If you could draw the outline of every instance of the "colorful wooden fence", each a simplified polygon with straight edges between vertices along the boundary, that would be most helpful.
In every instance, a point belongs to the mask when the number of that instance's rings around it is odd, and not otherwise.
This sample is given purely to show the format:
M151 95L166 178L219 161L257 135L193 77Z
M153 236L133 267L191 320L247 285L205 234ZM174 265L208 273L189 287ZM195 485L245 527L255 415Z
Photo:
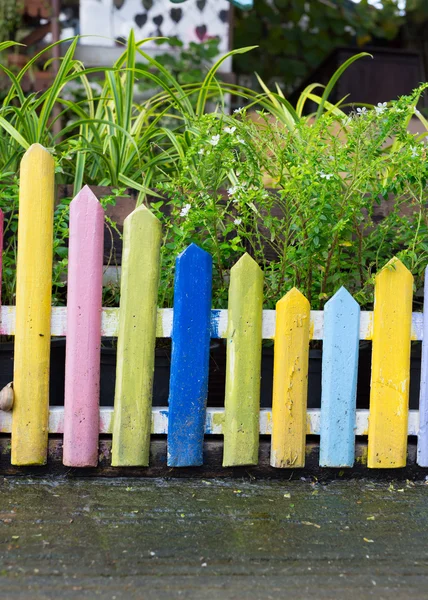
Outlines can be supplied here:
M12 433L12 465L41 465L47 460L48 432L64 435L63 464L74 467L96 466L99 434L112 434L112 466L148 466L151 433L168 435L168 464L171 468L203 465L203 441L206 434L224 434L223 467L258 464L259 435L271 435L271 466L278 468L304 467L307 434L320 436L320 465L327 467L353 467L356 436L368 436L368 468L405 467L408 435L418 436L417 464L428 468L428 304L424 313L412 313L412 274L394 257L376 277L374 312L363 312L345 288L339 290L322 311L311 311L307 299L296 289L287 291L274 310L263 310L263 273L250 256L245 254L231 270L228 311L211 309L212 257L192 243L176 260L174 309L157 309L157 299L160 261L161 225L146 207L137 208L125 221L120 308L101 308L103 211L96 197L85 187L71 203L67 307L51 308L52 225L54 198L53 160L45 149L33 145L22 160L16 307L1 306L0 335L15 335L14 405L11 413L0 412L0 433ZM209 347L211 338L226 339L227 363L224 410L207 408ZM173 338L169 406L152 409L152 393L156 337ZM65 407L48 407L50 336L66 336ZM99 407L100 348L102 337L117 337L117 375L114 408ZM323 340L321 410L307 410L308 353L310 340ZM356 409L359 340L373 340L370 411ZM272 409L260 409L260 374L262 339L275 340ZM408 411L411 340L423 340L420 411ZM425 283L425 303L428 297L428 282Z

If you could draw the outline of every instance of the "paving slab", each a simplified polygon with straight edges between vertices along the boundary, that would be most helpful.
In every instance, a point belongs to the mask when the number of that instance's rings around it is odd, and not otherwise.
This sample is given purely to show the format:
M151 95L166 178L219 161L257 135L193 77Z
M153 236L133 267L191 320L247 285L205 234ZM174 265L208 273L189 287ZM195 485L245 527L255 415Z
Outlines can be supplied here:
M84 599L88 598L161 600L172 598L198 599L343 599L364 598L425 599L428 595L428 486L425 482L352 480L319 483L313 478L293 481L162 479L131 479L5 478L0 481L0 595L6 599Z

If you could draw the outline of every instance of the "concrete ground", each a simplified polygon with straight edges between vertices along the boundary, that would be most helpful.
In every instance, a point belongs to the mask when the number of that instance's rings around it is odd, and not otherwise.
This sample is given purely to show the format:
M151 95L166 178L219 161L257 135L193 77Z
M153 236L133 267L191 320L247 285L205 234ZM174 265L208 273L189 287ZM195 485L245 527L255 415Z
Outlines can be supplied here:
M360 599L365 598L424 599L428 597L428 486L423 482L371 482L367 480L334 481L327 484L318 484L312 480L284 481L120 479L44 479L6 478L0 481L0 596L5 599L152 599L180 598L203 599Z

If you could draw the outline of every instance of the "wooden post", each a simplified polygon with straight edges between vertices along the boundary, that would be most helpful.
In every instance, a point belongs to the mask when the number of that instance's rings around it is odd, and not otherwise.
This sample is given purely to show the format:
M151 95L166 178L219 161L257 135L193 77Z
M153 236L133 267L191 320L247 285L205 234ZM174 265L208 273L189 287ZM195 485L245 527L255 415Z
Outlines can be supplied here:
M428 467L428 266L425 271L424 298L424 313L422 352L421 367L420 393L419 408L419 428L417 454L417 463L422 467Z
M223 467L257 464L258 460L261 357L263 298L263 272L249 255L245 254L232 268L230 274L230 282L228 312L227 355L225 401L224 444Z
M303 467L305 463L308 369L309 349L310 307L308 300L294 287L276 304L276 316L272 419L271 466L279 468L292 467Z
M49 395L50 324L51 310L53 237L54 186L54 159L40 144L33 144L25 154L21 163L19 206L18 248L16 298L16 319L14 361L14 397L12 440L12 465L38 465L45 464L47 456Z
M174 467L199 466L203 464L203 448L209 368L210 328L212 285L212 257L193 243L176 258L172 343L172 352L169 403L168 436L168 466Z
M406 466L410 360L412 305L412 291L413 277L406 267L394 257L378 274L375 281L375 301L373 323L373 338L372 367L368 440L368 468L394 468Z
M104 215L103 208L89 187L85 187L70 203L69 252L67 302L67 332L65 382L63 464L68 466L75 467L97 466L98 461L99 399L102 292Z
M321 432L320 447L320 466L331 467L352 467L354 463L355 448L356 400L358 367L360 306L343 286L326 304L324 310L324 328L322 366Z
M148 466L149 460L153 376L155 355L157 306L160 264L161 223L145 206L140 206L125 219L124 227L120 311L118 341L112 453L112 466Z

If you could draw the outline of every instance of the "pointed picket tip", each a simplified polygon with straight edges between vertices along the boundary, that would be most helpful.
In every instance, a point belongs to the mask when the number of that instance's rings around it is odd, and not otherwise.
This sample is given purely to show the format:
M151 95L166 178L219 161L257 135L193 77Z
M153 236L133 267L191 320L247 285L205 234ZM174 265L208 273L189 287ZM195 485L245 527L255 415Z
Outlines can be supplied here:
M305 296L295 287L294 287L286 293L277 303L277 307L290 303L290 302L295 303L299 303L303 306L310 306L309 302Z
M178 261L182 259L199 258L204 261L208 259L212 261L211 255L207 252L194 243L192 243L188 246L178 255L176 260Z
M254 259L246 252L235 264L231 269L231 272L239 270L247 270L256 272L261 271L260 267Z
M101 206L101 204L96 196L92 191L88 185L85 185L77 194L73 199L69 205L84 204L92 204L96 205Z
M327 301L325 305L325 310L332 306L334 306L339 303L344 304L350 307L356 307L360 308L360 305L358 303L343 285L333 296L330 300Z
M124 223L129 222L127 223L136 222L141 222L139 223L145 222L148 224L156 225L160 226L161 224L158 218L145 206L141 205L133 210L125 219Z
M40 160L44 161L47 160L54 163L54 160L52 155L45 147L38 143L36 143L31 145L25 153L22 159L21 163L31 160Z
M397 257L393 257L376 275L376 279L381 278L390 277L392 273L397 277L399 276L404 277L410 277L413 281L413 276L411 272L407 268Z

